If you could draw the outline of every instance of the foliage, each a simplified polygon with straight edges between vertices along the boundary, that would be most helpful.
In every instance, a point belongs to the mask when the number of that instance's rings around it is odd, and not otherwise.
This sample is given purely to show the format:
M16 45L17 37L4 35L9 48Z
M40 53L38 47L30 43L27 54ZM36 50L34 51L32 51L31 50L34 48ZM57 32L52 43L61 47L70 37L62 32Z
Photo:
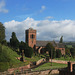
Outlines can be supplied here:
M75 58L75 48L71 48L70 51L73 58Z
M33 53L33 49L31 47L27 47L29 48L25 49L25 56L28 57L32 57Z
M63 43L63 36L61 36L59 43Z
M52 58L55 58L56 55L54 46L50 43L48 43L45 48L46 51L50 51L49 52L50 59L52 55Z
M17 49L19 46L19 42L16 36L15 32L12 32L12 35L10 41L10 46L14 48L15 49Z
M66 48L65 51L66 55L70 56L71 52L70 54L70 49Z
M26 57L32 57L33 53L33 49L32 48L28 46L29 45L21 41L20 45L19 46L20 51L22 52L23 49L24 51L24 53Z
M8 41L4 40L0 43L3 45L6 45L7 47L7 42Z
M0 44L5 38L5 28L1 22L0 23Z
M62 50L57 49L56 52L56 58L60 58L62 56L61 51Z

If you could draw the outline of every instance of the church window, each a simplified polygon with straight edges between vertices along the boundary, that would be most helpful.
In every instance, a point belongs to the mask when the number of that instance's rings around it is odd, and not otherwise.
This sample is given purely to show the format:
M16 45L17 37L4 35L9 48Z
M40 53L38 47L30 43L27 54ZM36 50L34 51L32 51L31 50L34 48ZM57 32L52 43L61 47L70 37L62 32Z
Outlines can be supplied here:
M34 37L33 33L30 37L32 40Z

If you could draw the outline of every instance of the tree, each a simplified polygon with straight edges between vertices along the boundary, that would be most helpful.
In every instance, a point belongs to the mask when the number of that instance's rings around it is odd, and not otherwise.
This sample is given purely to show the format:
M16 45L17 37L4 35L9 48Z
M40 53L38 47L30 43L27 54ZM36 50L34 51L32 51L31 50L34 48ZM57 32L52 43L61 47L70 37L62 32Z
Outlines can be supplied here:
M45 48L45 50L49 52L50 59L52 55L52 58L55 58L56 55L54 46L50 43L48 43Z
M63 43L63 36L61 36L59 43Z
M25 49L25 55L26 57L30 57L31 58L33 54L33 49L30 47L29 47Z
M19 42L16 36L15 32L12 32L12 35L10 39L10 46L16 49L19 47Z
M57 49L56 52L56 58L60 58L62 56L61 51L62 50Z
M75 58L75 48L71 48L70 51L73 58Z
M0 23L0 44L5 38L5 28L1 22Z
M28 46L28 44L23 42L22 40L19 46L19 47L21 54L23 49L24 51L24 53L26 57L32 57L33 53L33 49L32 48Z

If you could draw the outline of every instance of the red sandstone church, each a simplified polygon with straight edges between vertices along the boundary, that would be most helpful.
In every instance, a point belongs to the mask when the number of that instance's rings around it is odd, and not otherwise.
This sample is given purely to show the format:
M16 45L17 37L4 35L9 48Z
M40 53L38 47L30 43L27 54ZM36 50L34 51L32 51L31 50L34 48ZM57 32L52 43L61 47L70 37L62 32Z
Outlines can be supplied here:
M63 44L61 43L57 43L53 41L38 41L36 39L36 30L32 29L34 28L30 28L26 30L26 44L27 42L29 46L33 48L35 48L35 50L39 53L41 53L41 51L44 47L45 48L46 45L50 42L52 43L55 48L55 50L58 49L60 49L63 56L64 54L65 56L65 48Z

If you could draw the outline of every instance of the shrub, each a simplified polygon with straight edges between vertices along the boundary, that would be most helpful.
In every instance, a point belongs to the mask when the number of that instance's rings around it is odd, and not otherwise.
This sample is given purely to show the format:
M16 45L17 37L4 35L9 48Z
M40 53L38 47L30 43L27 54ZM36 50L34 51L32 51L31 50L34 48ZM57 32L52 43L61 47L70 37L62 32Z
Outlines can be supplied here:
M29 44L27 44L22 41L21 42L19 46L19 47L21 54L23 49L24 51L24 53L26 57L32 57L33 53L33 49L32 48L27 45Z
M28 57L32 57L33 53L33 49L30 47L28 47L25 51L25 56Z
M75 58L75 48L71 48L70 51L73 58Z

